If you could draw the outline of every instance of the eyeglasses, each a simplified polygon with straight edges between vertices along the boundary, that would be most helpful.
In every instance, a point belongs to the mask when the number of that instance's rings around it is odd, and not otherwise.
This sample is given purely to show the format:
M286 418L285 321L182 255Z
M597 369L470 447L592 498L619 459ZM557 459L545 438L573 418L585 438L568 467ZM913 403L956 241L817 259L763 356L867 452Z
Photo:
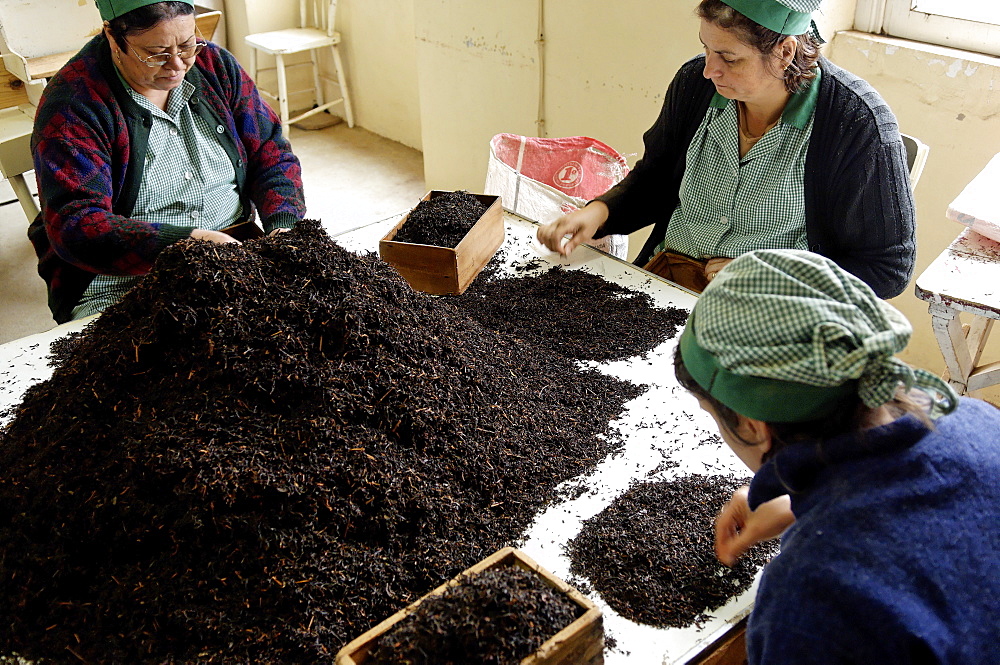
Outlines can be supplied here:
M203 50L207 43L203 41L198 41L192 46L180 50L175 53L161 53L143 57L126 41L130 49L138 60L150 68L162 67L172 58L176 56L183 60L194 58Z

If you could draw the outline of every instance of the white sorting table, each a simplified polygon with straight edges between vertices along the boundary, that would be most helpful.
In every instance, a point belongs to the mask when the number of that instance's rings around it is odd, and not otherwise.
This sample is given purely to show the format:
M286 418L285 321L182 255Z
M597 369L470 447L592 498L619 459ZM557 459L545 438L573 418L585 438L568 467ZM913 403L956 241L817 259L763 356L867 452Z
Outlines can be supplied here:
M967 226L949 246L925 269L915 282L915 295L929 303L933 330L946 364L950 384L962 394L1000 383L1000 362L979 363L995 320L1000 319L1000 242L987 236L1000 239L1000 192L996 189L1000 175L1000 153L969 184L948 208L946 217ZM972 320L967 327L962 325L958 314L965 312Z
M544 567L563 579L569 579L570 562L562 548L580 532L583 521L598 513L637 480L657 480L694 473L707 474L717 473L748 477L752 474L724 444L706 444L705 440L718 433L713 420L699 408L696 400L677 384L672 372L676 337L645 356L612 363L586 363L619 378L650 387L646 393L626 405L627 411L613 426L625 441L623 451L602 461L585 482L590 491L573 500L553 505L538 516L519 547ZM705 656L711 647L751 611L756 585L718 610L701 628L665 629L636 624L615 612L599 597L592 596L603 612L606 634L616 639L618 649L605 652L606 664L657 665L694 662ZM583 245L566 259L542 247L535 238L536 224L508 211L505 215L506 239L499 251L509 272L536 260L542 264L539 273L555 265L591 272L612 282L650 295L658 306L691 309L698 296L636 266ZM336 235L337 242L350 250L377 252L379 240L400 220L398 216ZM655 476L648 476L666 457L679 465ZM667 430L657 423L671 421L675 424Z
M604 459L585 480L589 490L576 498L553 505L539 515L518 546L554 574L568 580L570 563L562 548L580 531L583 521L596 514L624 492L633 481L663 479L691 473L751 475L723 444L707 441L717 433L712 419L697 406L697 401L677 385L673 375L672 355L676 344L676 337L645 356L612 363L594 363L600 370L629 381L650 386L644 394L627 404L625 414L612 425L622 436L623 450ZM606 651L605 662L609 665L657 665L694 662L704 656L750 612L757 584L712 614L702 626L682 629L646 627L625 619L595 597L603 613L606 634L616 640L617 648ZM505 216L506 240L501 249L509 269L538 259L546 271L553 264L598 274L610 281L650 295L656 304L691 309L697 296L631 264L583 246L566 260L544 249L534 240L535 224L508 212ZM64 335L84 328L87 320L68 323L46 332L0 345L0 410L17 404L28 387L52 374L46 362L50 342ZM398 216L336 235L337 242L354 252L377 251L378 241L400 220ZM679 466L651 475L667 457ZM576 486L580 478L568 481Z

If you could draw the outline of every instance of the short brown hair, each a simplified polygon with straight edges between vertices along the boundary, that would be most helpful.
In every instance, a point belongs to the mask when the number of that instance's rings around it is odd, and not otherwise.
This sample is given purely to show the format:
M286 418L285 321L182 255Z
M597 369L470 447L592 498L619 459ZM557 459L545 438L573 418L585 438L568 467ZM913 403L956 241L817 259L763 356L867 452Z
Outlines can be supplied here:
M748 18L720 0L702 0L695 11L701 19L708 21L721 28L734 32L741 41L754 48L764 56L771 56L775 47L789 35L783 35L767 28ZM796 41L796 48L791 62L781 74L786 90L791 93L798 92L805 83L815 78L816 74L812 71L820 55L820 44L810 32L799 35L792 35ZM770 58L765 58L768 66L773 67Z

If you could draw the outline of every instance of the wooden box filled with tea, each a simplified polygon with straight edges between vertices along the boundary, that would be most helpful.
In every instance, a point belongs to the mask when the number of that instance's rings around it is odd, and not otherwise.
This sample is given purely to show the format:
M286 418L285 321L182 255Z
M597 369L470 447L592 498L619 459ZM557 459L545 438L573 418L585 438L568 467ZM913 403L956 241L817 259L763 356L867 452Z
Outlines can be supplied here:
M515 548L506 547L481 561L347 644L336 656L336 665L386 665L404 663L416 665L447 662L518 662L522 665L602 665L604 644L603 622L600 610L586 597Z
M505 233L501 197L457 191L453 192L432 190L379 242L379 257L394 267L407 281L413 289L436 295L461 294L468 287L504 241Z

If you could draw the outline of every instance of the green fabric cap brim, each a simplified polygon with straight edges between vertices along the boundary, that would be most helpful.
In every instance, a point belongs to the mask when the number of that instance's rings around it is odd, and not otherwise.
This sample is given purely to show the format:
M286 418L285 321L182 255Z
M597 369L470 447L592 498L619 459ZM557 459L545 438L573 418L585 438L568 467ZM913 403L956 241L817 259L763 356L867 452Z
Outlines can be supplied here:
M735 374L720 365L716 357L704 349L698 344L694 330L694 312L692 312L679 341L680 351L685 367L697 383L714 398L737 413L746 417L770 423L803 422L820 418L831 413L848 397L857 390L857 382L852 380L836 386L822 387L755 376Z
M103 21L110 21L136 9L163 1L164 0L95 0ZM193 0L180 0L193 6L195 6Z
M727 5L757 23L777 33L784 35L800 35L805 33L809 30L811 23L811 13L799 12L788 8L776 0L721 0Z

